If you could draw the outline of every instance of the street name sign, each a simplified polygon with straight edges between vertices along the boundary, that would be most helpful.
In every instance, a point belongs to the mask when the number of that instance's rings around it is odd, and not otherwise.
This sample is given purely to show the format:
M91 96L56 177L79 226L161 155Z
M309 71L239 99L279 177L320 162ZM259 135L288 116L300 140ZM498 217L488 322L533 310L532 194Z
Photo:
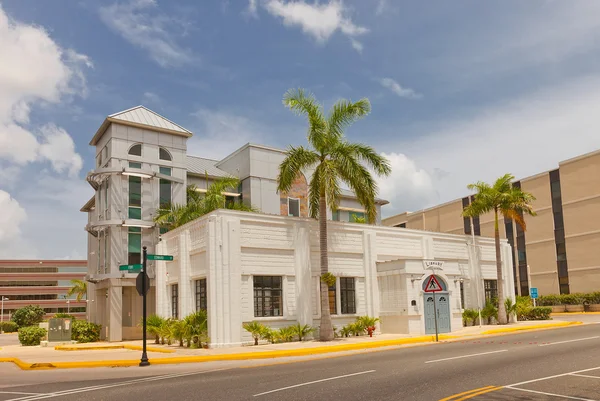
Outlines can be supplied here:
M172 261L173 260L173 256L169 255L158 255L148 254L147 257L148 260L168 261Z
M425 287L424 291L427 292L435 292L442 291L442 287L434 275L431 275Z
M131 265L120 265L119 268L120 271L137 271L142 269L142 264L133 264Z

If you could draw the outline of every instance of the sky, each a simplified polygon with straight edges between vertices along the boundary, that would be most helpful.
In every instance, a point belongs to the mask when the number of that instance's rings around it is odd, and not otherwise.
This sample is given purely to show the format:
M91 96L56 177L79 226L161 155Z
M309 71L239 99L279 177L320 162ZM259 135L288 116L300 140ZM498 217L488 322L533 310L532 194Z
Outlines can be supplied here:
M390 200L383 216L425 208L467 195L466 185L479 180L490 181L508 172L519 178L556 168L559 161L600 149L600 18L600 2L595 0L571 2L556 0L467 0L418 2L394 0L207 0L203 1L129 0L0 0L0 258L87 258L86 215L79 210L94 193L84 177L93 168L94 150L88 142L107 115L142 104L195 133L188 143L188 154L220 159L248 142L278 147L306 144L306 121L283 107L281 100L287 89L302 87L314 93L327 109L340 97L355 100L365 97L372 102L372 113L346 131L349 140L369 144L389 159L393 174L379 181L380 197Z

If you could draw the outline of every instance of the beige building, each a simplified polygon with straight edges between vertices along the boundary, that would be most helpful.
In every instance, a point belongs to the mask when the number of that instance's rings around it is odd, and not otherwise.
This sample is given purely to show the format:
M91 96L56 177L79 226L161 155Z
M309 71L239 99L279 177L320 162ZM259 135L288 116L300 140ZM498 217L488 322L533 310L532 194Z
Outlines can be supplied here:
M528 229L524 232L511 221L500 220L500 233L513 247L513 265L516 291L521 295L529 295L529 287L537 287L540 294L551 294L600 291L600 149L593 152L560 162L557 169L545 172L513 182L524 190L533 194L537 198L533 205L537 216L524 216ZM470 220L461 216L462 209L472 201L472 195L417 212L406 212L383 220L383 225L458 234L471 234L471 226L476 236L493 237L494 219L491 213Z

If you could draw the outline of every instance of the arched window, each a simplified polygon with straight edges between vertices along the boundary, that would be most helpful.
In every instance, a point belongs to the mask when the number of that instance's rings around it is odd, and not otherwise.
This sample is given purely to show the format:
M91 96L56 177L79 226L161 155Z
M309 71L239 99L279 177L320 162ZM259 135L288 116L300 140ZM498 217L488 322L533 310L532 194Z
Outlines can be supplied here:
M171 161L172 159L171 154L165 149L161 147L160 149L159 147L159 158L160 160L164 160Z
M138 156L142 156L142 145L140 144L136 144L132 146L131 146L128 152L129 155Z

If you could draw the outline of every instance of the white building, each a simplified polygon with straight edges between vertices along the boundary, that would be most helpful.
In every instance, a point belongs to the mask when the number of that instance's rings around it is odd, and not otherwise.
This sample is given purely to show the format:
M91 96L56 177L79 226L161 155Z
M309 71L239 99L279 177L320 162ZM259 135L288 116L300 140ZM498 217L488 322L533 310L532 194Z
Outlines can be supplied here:
M225 194L232 199L237 198L266 214L308 217L307 187L312 171L307 171L295 181L288 194L277 193L277 178L280 163L285 159L285 151L261 145L247 144L220 161L187 155L187 141L193 134L188 130L143 106L139 106L107 116L89 143L96 148L96 167L86 177L96 193L80 210L88 214L86 229L88 233L88 319L103 326L102 338L111 341L140 338L141 301L135 290L135 278L137 273L120 270L120 266L140 264L142 247L147 245L149 253L153 253L161 231L152 221L160 204L170 203L185 204L186 185L195 184L202 193L210 184L221 177L232 176L239 178L240 186ZM364 216L364 210L351 191L344 191L338 211L328 214L332 220L349 221ZM149 313L155 311L153 279L151 283ZM387 201L377 200L377 225L381 222L380 209ZM154 279L154 265L150 262L148 274Z
M182 317L198 309L208 309L210 343L212 347L234 346L252 341L249 334L242 328L242 323L257 320L274 327L283 327L297 322L318 327L320 315L318 222L312 219L277 216L219 210L163 235L156 247L157 253L174 256L173 262L156 262L156 312L165 317ZM433 295L422 290L433 272L444 291L435 294L439 314L438 324L440 332L450 332L462 328L462 309L484 304L486 298L494 297L496 278L494 239L477 237L474 245L470 236L456 235L351 223L329 222L329 269L337 278L336 286L330 292L332 319L338 328L354 320L356 316L367 315L381 318L380 330L385 333L404 333L417 334L434 332ZM504 239L501 246L506 297L514 297L511 247Z

